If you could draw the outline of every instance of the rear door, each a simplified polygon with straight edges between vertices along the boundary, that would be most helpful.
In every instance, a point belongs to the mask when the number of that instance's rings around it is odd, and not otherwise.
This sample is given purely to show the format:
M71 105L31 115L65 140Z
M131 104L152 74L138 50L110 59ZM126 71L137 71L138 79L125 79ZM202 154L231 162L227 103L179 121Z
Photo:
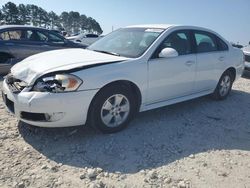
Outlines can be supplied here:
M0 32L0 53L3 53L10 54L9 48L8 46L10 45L6 45L10 42L10 39L8 31L4 31ZM2 56L0 60L1 62L2 60Z
M195 85L195 92L200 92L210 90L215 88L217 84L222 73L221 72L226 61L228 57L227 56L227 51L225 50L220 50L220 45L218 42L218 37L213 34L209 32L203 31L193 31L195 41L196 45L197 61L197 69Z
M22 59L26 57L27 49L25 45L23 40L25 39L25 34L24 30L20 29L16 28L18 29L11 29L4 31L1 35L5 36L4 37L4 45L8 50L8 52L12 55L14 59Z
M16 28L18 29L13 29L6 31L9 37L9 40L5 42L5 44L8 48L9 51L15 59L15 61L18 61L30 56L38 53L41 52L41 45L43 44L43 40L41 37L37 36L36 40L33 36L37 35L36 31L30 30L32 29L20 28L21 29Z
M10 40L8 32L3 31L3 32L0 33L0 74L6 74L9 70L11 66L11 64L9 62L10 58L12 57L10 52L9 49L8 45L5 44L10 42L8 41Z

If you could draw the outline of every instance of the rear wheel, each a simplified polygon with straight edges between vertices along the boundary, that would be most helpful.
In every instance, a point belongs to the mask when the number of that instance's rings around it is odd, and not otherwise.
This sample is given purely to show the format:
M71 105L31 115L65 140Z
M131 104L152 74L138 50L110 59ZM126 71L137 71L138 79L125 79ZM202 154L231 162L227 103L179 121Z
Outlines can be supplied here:
M0 63L6 63L6 64L12 61L10 60L14 58L10 55L5 53L0 53Z
M225 71L227 72L224 72L220 79L218 84L213 94L212 95L214 99L218 100L222 100L226 98L227 98L227 97L230 93L232 88L233 82L233 74L229 71Z
M122 86L115 85L113 86L109 86L100 91L94 99L91 105L90 114L90 124L99 130L104 133L112 133L120 131L125 128L132 118L136 112L136 103L135 98L127 88Z

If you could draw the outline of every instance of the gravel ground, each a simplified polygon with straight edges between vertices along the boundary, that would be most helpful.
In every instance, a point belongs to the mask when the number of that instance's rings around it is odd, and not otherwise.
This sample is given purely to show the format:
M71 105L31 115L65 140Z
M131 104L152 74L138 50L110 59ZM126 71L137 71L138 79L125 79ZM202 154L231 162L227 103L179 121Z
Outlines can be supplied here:
M61 128L54 129L36 128L20 122L15 118L7 113L3 103L0 98L0 187L16 187L20 188L29 187L33 188L40 187L89 187L94 188L115 187L127 188L138 187L161 187L196 188L205 187L250 188L250 76L246 75L235 83L231 94L226 101L213 101L208 96L186 102L142 113L133 121L127 129L120 133L109 135L103 135L87 127Z

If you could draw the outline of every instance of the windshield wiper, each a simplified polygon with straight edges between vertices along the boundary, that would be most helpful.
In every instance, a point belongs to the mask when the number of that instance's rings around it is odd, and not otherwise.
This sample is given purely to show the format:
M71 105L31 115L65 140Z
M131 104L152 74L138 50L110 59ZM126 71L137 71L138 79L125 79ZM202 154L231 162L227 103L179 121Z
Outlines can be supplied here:
M107 54L118 56L120 56L120 54L113 52L106 51L98 50L93 50L93 51Z

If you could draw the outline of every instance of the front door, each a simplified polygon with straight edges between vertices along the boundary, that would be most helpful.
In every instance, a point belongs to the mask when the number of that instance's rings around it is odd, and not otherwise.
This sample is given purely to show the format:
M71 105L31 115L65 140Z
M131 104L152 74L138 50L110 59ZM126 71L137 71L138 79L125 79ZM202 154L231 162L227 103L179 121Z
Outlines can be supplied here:
M194 85L196 69L196 56L193 52L191 41L191 36L189 31L175 31L166 38L156 51L152 58L148 61L148 88L147 103L150 104L164 101L174 99L180 97L186 96L192 94ZM163 48L171 48L175 49L178 53L178 57L166 58L160 58L159 54Z

